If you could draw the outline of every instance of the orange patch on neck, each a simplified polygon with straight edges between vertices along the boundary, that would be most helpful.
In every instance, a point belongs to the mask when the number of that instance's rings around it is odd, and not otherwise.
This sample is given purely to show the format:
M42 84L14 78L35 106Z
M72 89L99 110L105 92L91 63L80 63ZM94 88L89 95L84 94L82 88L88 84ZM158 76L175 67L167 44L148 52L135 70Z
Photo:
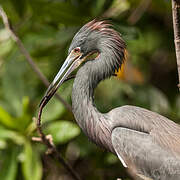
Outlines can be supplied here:
M124 54L123 63L119 69L115 71L115 73L117 76L119 78L124 80L125 78L125 65L128 57L128 53L126 49L124 49Z
M124 66L125 61L121 66L122 67L118 69L118 72L116 69L115 74L116 74L118 78L123 79L125 79L124 68L125 64Z
M123 81L131 83L140 84L144 83L144 80L143 75L139 70L138 68L133 65L130 61L127 56L128 56L127 50L125 50L124 54L124 58L123 63L119 69L115 73L119 79L123 80Z

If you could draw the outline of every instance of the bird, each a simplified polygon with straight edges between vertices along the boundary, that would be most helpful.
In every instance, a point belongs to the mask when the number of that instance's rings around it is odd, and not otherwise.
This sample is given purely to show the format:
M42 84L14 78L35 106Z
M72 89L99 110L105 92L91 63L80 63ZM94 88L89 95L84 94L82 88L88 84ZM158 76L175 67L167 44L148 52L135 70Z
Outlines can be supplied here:
M80 28L73 38L68 51L68 56L57 74L45 93L40 104L44 107L59 88L77 68L72 90L72 110L75 118L82 131L87 135L89 139L97 145L116 155L124 167L134 179L159 180L180 180L180 125L165 117L155 112L139 107L128 105L126 105L113 109L106 113L101 113L94 104L94 91L100 82L114 75L122 66L126 60L127 50L126 44L121 35L108 20L100 20L94 19L89 22Z

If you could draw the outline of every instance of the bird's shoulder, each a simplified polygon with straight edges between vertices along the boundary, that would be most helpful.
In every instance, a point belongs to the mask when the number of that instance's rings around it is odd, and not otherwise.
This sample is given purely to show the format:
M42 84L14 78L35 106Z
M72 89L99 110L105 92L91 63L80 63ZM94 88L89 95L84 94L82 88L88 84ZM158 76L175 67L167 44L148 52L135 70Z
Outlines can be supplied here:
M158 122L161 121L170 121L165 117L161 116L161 115L143 108L129 105L125 105L114 109L109 112L108 114L111 120L111 124L114 130L115 127L125 127L134 130L142 132L150 133L150 132L155 124L157 123L159 124L163 124Z
M161 146L171 149L175 152L177 152L180 156L180 125L165 117L155 112L139 107L127 105L125 106L119 107L114 109L109 112L109 117L110 115L112 129L114 129L118 127L121 127L141 132L148 134L152 137L153 141Z
M126 105L114 109L112 110L108 113L110 120L112 124L111 124L113 128L118 127L126 127L135 130L144 132L149 133L154 129L162 127L163 129L172 128L178 129L180 132L180 125L177 124L171 120L166 117L159 114L155 112L148 110L144 108L138 107L136 106Z

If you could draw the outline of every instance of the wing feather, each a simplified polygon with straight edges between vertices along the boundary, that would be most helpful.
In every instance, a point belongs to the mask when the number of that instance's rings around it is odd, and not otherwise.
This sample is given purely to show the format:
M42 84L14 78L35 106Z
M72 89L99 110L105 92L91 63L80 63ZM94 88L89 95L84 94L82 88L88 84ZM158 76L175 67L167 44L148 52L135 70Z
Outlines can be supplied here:
M111 137L113 146L117 154L123 165L125 164L129 169L132 174L134 174L139 177L145 176L147 180L147 178L151 178L155 180L161 179L164 180L177 180L179 179L180 171L180 158L175 157L173 154L167 151L163 148L157 143L156 144L150 134L145 133L125 128L120 127L116 127L112 132L112 136Z
M110 116L112 129L116 128L117 127L122 127L149 134L152 138L153 141L168 151L170 151L180 157L180 125L157 113L147 110L146 109L134 106L123 106L112 110L109 114Z

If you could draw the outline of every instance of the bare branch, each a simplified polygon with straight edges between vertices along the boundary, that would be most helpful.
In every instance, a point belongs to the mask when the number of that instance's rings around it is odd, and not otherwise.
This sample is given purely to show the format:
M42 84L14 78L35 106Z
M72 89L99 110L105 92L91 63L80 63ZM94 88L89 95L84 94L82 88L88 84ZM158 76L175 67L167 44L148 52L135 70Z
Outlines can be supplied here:
M49 82L46 78L41 72L37 66L34 62L31 56L27 50L25 48L22 42L16 34L11 25L5 12L1 6L0 4L0 15L2 18L5 28L9 31L12 38L16 43L18 46L22 54L23 54L30 65L35 73L36 73L39 78L43 83L46 87L48 87L50 83ZM56 98L71 112L72 112L72 108L71 107L62 97L57 94L56 93Z
M53 143L52 137L51 135L45 136L42 131L41 128L41 124L40 120L42 111L42 106L41 106L39 111L37 123L37 130L40 136L40 138L38 137L33 137L32 140L37 142L41 142L47 146L48 148L48 154L52 155L53 156L55 160L59 161L71 175L75 180L80 180L80 178L72 168L60 155ZM11 36L18 46L21 52L26 58L26 59L32 68L44 85L48 87L49 85L49 83L45 76L44 76L34 62L28 51L25 48L22 42L16 34L12 27L11 27L7 16L5 12L1 6L0 7L0 16L1 16L6 29L9 31ZM56 93L56 97L60 100L69 111L72 112L71 106L67 103L57 94Z
M173 20L174 36L175 47L176 53L177 65L178 71L179 82L178 86L180 91L180 0L172 0L172 12Z
M80 180L80 178L70 165L67 163L57 150L54 144L53 145L53 140L51 135L47 135L47 137L43 132L41 128L41 116L45 101L47 100L45 99L44 99L39 109L38 115L38 119L36 121L37 131L40 137L41 138L35 137L33 137L32 140L35 140L37 142L41 142L47 146L48 150L47 149L47 154L52 155L52 157L56 160L57 160L65 167L68 172L70 172L70 173L75 180Z

